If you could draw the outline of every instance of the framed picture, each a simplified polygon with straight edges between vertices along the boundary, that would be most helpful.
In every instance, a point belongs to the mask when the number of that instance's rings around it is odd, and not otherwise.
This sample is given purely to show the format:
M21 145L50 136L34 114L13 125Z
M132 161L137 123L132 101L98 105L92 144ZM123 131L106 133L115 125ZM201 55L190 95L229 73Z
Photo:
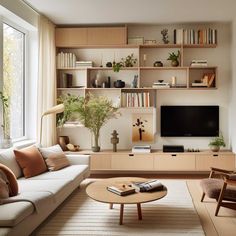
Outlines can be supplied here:
M154 131L153 118L153 114L145 113L136 113L132 115L132 142L153 142L154 140Z

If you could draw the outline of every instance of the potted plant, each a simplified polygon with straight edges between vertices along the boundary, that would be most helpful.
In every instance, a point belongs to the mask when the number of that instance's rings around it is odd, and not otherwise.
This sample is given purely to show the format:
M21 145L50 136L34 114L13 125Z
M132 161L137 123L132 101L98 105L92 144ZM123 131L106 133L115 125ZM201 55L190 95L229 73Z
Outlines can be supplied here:
M134 58L134 54L133 53L129 55L125 58L121 58L121 61L119 62L115 62L114 60L113 65L113 71L115 72L119 72L122 67L133 67L137 62L137 58Z
M209 144L209 147L210 145L212 151L217 152L219 151L221 146L224 147L226 146L223 135L221 133L219 137L215 137Z
M1 148L8 148L12 146L12 144L10 136L9 118L9 109L8 111L9 103L9 98L4 95L3 92L0 91L0 98L2 105L2 124L1 126L3 130L3 135L1 143Z
M100 136L100 130L107 121L112 118L116 118L119 113L117 108L113 106L112 101L108 100L105 96L95 96L91 94L88 94L84 97L77 97L77 96L69 94L59 98L64 103L65 109L63 114L58 121L60 125L62 125L73 116L73 115L77 117L81 124L82 124L91 131L92 137L92 151L99 152L100 150L99 140Z
M179 65L180 52L178 49L177 55L175 52L169 53L169 57L166 59L171 61L171 65L174 67L180 66Z

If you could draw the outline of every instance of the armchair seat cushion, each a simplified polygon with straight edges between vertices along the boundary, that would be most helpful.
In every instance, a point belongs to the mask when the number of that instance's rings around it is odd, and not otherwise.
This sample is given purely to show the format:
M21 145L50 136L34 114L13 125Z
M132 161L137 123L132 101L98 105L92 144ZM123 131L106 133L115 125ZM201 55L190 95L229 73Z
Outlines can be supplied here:
M213 198L217 200L219 196L224 182L222 179L210 178L205 178L207 179L202 179L200 182L200 184L202 188L205 193L209 198ZM224 196L224 200L235 201L236 201L236 187L234 186L227 185L227 187Z

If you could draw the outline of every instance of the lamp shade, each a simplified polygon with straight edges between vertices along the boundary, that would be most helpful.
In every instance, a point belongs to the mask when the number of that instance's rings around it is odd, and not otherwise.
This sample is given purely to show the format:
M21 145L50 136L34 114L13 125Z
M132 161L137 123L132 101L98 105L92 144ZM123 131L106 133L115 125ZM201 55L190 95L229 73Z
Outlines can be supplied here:
M42 135L42 129L43 121L43 117L50 114L55 114L60 113L64 111L64 104L60 104L52 107L48 110L43 113L41 117L40 128L40 139L39 144L41 147Z
M44 112L42 116L48 115L51 114L55 114L60 113L64 111L64 104L60 104L55 106L54 106L45 112Z

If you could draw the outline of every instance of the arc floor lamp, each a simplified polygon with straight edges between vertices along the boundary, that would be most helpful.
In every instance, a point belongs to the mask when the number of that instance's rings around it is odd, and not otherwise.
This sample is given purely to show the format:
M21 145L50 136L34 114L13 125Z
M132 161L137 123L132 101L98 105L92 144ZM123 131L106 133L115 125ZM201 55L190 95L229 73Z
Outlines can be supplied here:
M40 140L39 144L41 145L42 139L42 133L43 121L43 117L51 114L56 114L60 113L64 111L64 106L63 104L59 104L59 105L54 106L42 114L41 118L40 127Z

